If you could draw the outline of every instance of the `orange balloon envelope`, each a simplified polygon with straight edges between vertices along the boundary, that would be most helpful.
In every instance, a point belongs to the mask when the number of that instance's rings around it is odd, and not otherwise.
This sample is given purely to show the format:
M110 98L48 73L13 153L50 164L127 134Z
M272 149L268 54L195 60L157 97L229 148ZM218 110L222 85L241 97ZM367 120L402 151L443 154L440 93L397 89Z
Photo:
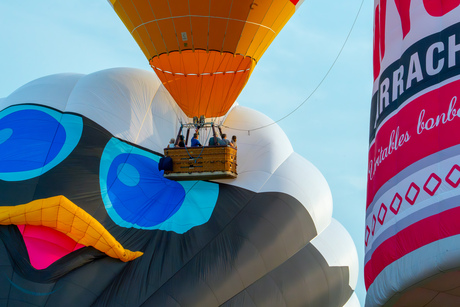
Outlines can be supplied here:
M222 116L227 112L242 90L259 59L282 28L300 5L302 1L296 0L164 0L110 0L114 9L142 50L161 81L188 117L204 115L210 117Z

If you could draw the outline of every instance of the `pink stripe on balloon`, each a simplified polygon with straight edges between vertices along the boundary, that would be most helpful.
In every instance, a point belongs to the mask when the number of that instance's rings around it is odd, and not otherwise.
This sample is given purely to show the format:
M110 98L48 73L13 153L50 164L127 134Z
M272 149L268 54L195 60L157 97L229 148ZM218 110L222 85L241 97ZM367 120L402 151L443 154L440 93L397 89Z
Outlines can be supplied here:
M460 223L458 223L460 216L460 206L426 218L403 229L379 245L374 251L371 259L366 263L364 272L365 278L366 290L372 284L377 276L389 265L402 257L423 246L445 238L460 234Z
M80 244L79 244L64 234L56 230L44 226L22 225L18 225L18 227L23 236L24 241L28 252L31 265L37 269L42 269L46 268L53 263L68 254L85 246Z

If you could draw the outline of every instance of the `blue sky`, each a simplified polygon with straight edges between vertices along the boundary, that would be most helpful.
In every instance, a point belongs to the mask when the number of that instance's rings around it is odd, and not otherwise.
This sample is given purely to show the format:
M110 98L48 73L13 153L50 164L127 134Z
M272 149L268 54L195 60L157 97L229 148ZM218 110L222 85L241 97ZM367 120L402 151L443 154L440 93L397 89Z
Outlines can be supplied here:
M355 242L360 262L360 274L356 292L363 307L365 296L363 275L365 205L369 117L372 88L372 22L373 0L364 1L355 26L337 61L333 64L347 37L363 0L306 0L261 58L245 88L237 100L240 104L261 111L276 121L290 113L310 97L298 110L278 123L289 137L295 151L313 163L324 175L330 186L334 201L334 217L345 226ZM0 37L2 41L0 52L0 97L5 97L22 85L37 78L56 73L73 72L86 74L113 67L133 67L150 70L149 63L106 0L48 0L0 1Z

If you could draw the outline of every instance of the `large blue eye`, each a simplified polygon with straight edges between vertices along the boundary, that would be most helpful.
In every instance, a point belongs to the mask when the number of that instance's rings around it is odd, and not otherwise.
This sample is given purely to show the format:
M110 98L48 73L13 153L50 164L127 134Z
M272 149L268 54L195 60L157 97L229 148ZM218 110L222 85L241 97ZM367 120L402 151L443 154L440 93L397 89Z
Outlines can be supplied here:
M112 220L120 226L144 229L154 229L169 230L178 233L183 233L195 226L200 225L208 221L216 204L218 193L218 184L208 182L194 181L175 182L164 178L163 171L158 171L158 162L160 157L125 143L113 137L105 148L101 159L100 172L100 181L102 197L107 211Z
M20 181L36 177L50 170L64 160L73 150L79 142L83 128L83 122L81 117L69 114L63 114L59 112L45 107L25 105L11 107L0 112L0 179L7 181Z

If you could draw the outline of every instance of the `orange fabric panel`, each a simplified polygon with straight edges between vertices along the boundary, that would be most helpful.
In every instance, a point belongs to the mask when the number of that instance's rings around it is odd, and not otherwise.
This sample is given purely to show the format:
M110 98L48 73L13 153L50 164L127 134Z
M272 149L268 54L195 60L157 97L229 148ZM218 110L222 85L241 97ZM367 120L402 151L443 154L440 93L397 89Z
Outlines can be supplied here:
M257 62L268 45L274 38L288 19L295 11L295 6L290 0L260 0L256 2L252 0L157 0L132 1L128 0L119 0L114 3L114 8L129 30L136 39L140 47L149 59L164 53L191 49L213 50L223 52L230 52L253 57ZM187 40L182 39L182 32L186 34Z
M232 7L232 2L230 1L214 0L210 0L210 15L213 16L223 18L228 18Z
M173 16L187 16L190 14L189 1L187 0L174 0L174 2L170 2L170 8L172 17Z
M158 54L157 50L153 44L152 43L152 35L157 33L154 31L149 31L149 27L152 25L148 25L145 27L141 27L136 30L133 34L139 46L142 46L141 49L144 53L150 55L154 54ZM157 27L156 23L154 26Z
M245 23L238 20L229 20L228 23L228 28L226 34L225 40L223 46L223 50L225 50L229 52L235 53L239 41L243 30L245 25Z
M226 28L228 23L226 19L222 19L212 18L210 19L209 32L209 45L208 49L211 50L218 51L222 50L222 48L225 36Z
M208 28L209 18L203 17L197 17L193 16L190 18L191 20L193 36L193 47L194 49L198 49L207 50L208 40Z
M249 15L251 8L251 4L255 1L251 0L241 0L239 1L232 1L232 6L230 14L230 19L237 20L241 20L245 21ZM267 1L271 1L273 0L269 0Z
M187 17L175 18L173 20L175 29L176 29L178 41L179 41L180 50L188 49L192 49L193 47L193 39L192 34L191 21L189 16L185 16ZM185 37L182 37L182 33L185 33Z
M160 29L162 36L162 40L166 46L167 52L178 51L179 49L178 39L175 34L173 23L172 19L168 18L169 19L158 20L158 25Z
M143 23L148 22L155 19L155 16L148 2L146 1L142 1L144 2L140 2L136 3L136 11Z
M255 64L251 57L235 56L229 53L211 52L207 52L200 50L194 52L190 51L176 52L152 58L150 64L161 80L183 111L190 117L204 115L207 117L212 117L221 116L225 114L234 102L246 83Z
M209 12L210 2L209 0L189 0L190 14L193 15L205 16L209 16ZM222 2L225 2L230 0L222 0Z
M255 65L276 36L295 11L295 5L289 0L158 0L111 0L117 13L130 31L165 86L185 113L190 117L204 115L208 117L224 115L236 99L246 83Z
M142 252L133 252L123 248L119 242L95 219L89 214L64 196L57 196L49 198L36 200L26 204L14 206L6 206L0 207L0 225L25 225L44 226L52 228L65 234L78 243L88 246L92 246L111 257L119 259L126 262L141 256Z
M166 46L163 40L161 32L157 22L155 21L150 23L149 23L144 26L145 30L149 33L150 41L151 39L150 43L153 47L155 51L156 52L152 54L147 58L151 58L153 56L161 54L166 52ZM135 33L140 31L134 31L133 34ZM137 29L140 30L141 26Z
M172 2L167 0L151 0L147 1L132 1L136 5L141 5L144 3L149 3L152 10L155 16L156 20L159 20L172 17L171 16L170 5ZM124 0L123 2L131 1L132 0Z

